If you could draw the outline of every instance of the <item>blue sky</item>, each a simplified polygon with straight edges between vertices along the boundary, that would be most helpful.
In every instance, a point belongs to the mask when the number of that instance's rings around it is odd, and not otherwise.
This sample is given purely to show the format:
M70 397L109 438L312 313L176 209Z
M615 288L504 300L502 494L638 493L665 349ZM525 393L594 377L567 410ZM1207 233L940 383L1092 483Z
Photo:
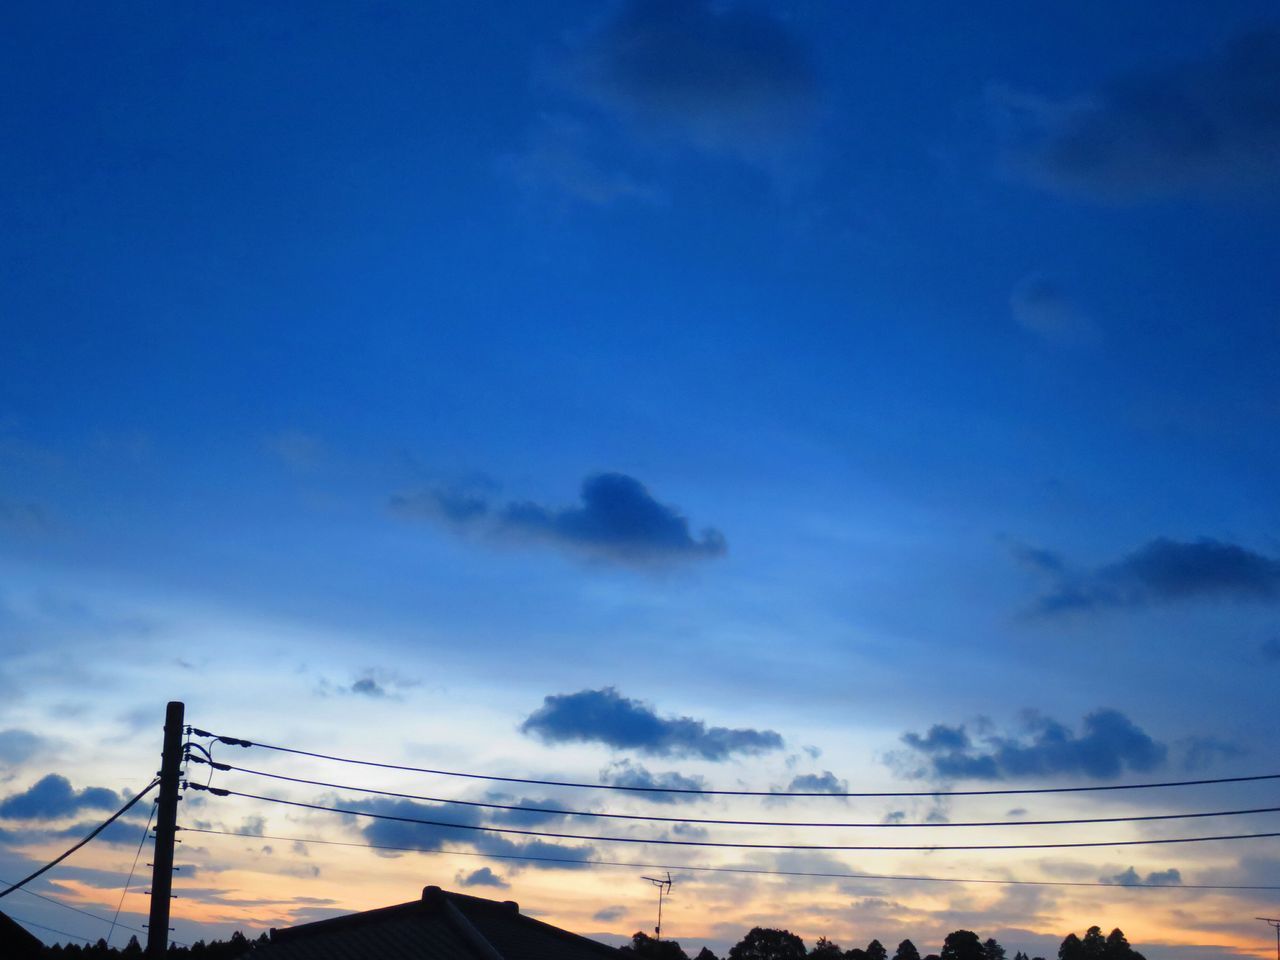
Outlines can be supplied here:
M1280 24L1270 3L955 7L631 0L490 8L294 4L118 8L52 4L3 12L0 114L0 318L0 804L56 773L74 790L142 786L151 769L165 699L187 699L195 723L258 738L466 768L596 777L606 768L778 787L799 776L879 784L974 778L1044 782L1268 772L1280 647L1276 358L1280 357L1277 192L1280 163ZM1027 945L1102 920L1091 900L999 901L894 890L873 904L806 888L785 893L824 913L780 915L808 938L1018 928ZM1237 919L1267 901L1186 892L1135 938L1146 911L1112 912L1151 958L1266 948L1264 933ZM522 871L518 899L581 931L628 935L644 914L619 914L575 871ZM1270 882L1280 876L1271 848L1154 854L1140 874L1177 868L1188 882ZM783 894L709 886L688 899L682 940L720 944L737 938L698 919L726 896L743 931ZM272 871L262 864L206 896L244 902L188 920L200 932L263 920L250 903ZM330 910L407 898L426 868L399 859L360 903L332 895ZM17 843L1 814L7 871L46 849ZM1116 876L1133 864L1112 853L1071 869ZM1032 856L1006 866L1027 878L1062 869ZM124 846L84 869L127 870ZM340 895L344 861L322 868Z

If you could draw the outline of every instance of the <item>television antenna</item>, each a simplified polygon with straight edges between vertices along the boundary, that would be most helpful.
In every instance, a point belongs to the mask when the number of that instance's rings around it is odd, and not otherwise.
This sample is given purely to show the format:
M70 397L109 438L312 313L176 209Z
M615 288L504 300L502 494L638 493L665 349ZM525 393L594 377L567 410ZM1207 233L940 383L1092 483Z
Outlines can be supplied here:
M661 941L662 911L664 898L670 895L673 882L669 870L664 878L658 878L646 876L642 877L658 888L658 905L657 924L655 928L655 940Z
M1280 919L1257 917L1256 919L1264 921L1276 929L1277 947L1277 960L1280 960Z

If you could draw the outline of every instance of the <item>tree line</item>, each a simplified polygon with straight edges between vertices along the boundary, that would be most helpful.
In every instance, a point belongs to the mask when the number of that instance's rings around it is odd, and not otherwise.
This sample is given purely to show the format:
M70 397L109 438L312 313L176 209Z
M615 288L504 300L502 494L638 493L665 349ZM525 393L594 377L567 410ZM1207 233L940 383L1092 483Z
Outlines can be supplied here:
M864 948L853 947L846 950L823 936L808 950L802 938L784 929L754 927L730 950L724 960L1007 960L1006 950L993 938L983 940L973 931L957 930L947 935L938 953L922 954L910 939L901 941L891 959L886 947L875 938ZM1104 937L1099 926L1091 926L1081 938L1072 932L1063 939L1055 960L1145 960L1142 954L1134 950L1118 927ZM269 940L265 932L253 941L237 930L227 940L199 941L188 947L171 944L167 953L168 960L236 960ZM44 947L42 957L57 960L141 960L144 952L135 935L124 948L109 947L104 939L87 945L71 944ZM691 959L676 940L657 940L642 932L636 932L629 945L619 949L630 960L722 960L706 947ZM1011 960L1046 960L1017 950Z
M811 949L806 949L803 939L785 929L755 927L728 951L727 960L890 960L887 948L876 938L864 948L854 947L846 950L825 937L820 937ZM899 944L891 960L1006 960L1006 949L993 938L982 940L974 931L956 930L946 936L939 952L922 956L913 942L907 938ZM1090 926L1082 938L1073 933L1067 934L1058 950L1057 960L1145 960L1142 954L1132 948L1124 934L1118 927L1104 937L1099 926ZM621 951L638 960L691 960L676 940L656 940L638 931ZM693 960L720 960L710 949L703 947ZM1016 951L1012 960L1046 960L1042 957L1032 958L1022 951Z

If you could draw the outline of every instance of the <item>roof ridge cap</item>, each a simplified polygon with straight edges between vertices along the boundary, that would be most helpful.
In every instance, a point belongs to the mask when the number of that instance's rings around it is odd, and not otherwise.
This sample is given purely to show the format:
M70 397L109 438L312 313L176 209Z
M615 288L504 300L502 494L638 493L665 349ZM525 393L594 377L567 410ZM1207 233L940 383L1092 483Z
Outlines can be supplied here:
M446 917L469 944L477 950L485 960L506 960L494 946L470 921L447 895L442 898Z

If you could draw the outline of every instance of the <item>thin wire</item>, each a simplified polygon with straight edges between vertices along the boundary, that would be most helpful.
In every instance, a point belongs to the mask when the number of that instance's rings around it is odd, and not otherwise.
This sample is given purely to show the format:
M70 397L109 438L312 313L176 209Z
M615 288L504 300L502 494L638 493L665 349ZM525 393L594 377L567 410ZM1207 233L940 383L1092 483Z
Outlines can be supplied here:
M461 856L486 859L634 868L830 879L1041 886L1203 890L1280 890L1280 885L1240 885L1125 883L1109 883L1098 881L1047 881L876 874L776 870L755 868L654 863L484 853L452 850L426 850L422 848L228 831L204 828L181 827L184 832L369 849L437 855Z
M971 790L940 790L905 792L754 791L660 787L591 783L500 776L418 767L350 758L269 744L216 734L194 727L192 732L201 737L209 737L228 745L263 749L337 762L443 776L532 785L644 793L725 796L864 798L892 798L1048 794L1148 789L1276 780L1280 780L1280 773L1235 777L1109 785Z
M216 768L272 779L313 786L405 799L478 808L584 817L653 822L735 826L852 828L903 828L982 827L1069 825L1153 821L1261 814L1280 812L1280 806L1220 811L1107 817L1034 820L914 822L833 822L718 819L658 816L590 811L432 797L294 777L227 764L219 763ZM194 762L205 763L199 757L190 757Z
M161 782L158 778L131 799L121 808L81 840L55 859L17 883L10 886L0 892L0 899L24 886L28 882L36 878L64 860L77 850L84 846L130 809Z
M107 939L108 947L116 927L119 915L126 897L143 847L150 833L151 826L157 807L157 802L153 802L146 826L138 845L133 862L112 920Z
M103 923L111 922L106 918L59 900L23 887L20 892L43 900ZM145 930L123 924L116 924L121 928L136 933L145 934ZM8 883L10 882L0 878L0 883Z
M1204 837L1019 844L929 845L815 845L755 843L589 835L467 824L390 815L346 808L332 807L217 788L204 788L196 784L190 784L191 788L206 789L215 795L234 796L302 808L381 820L488 833L521 835L543 838L642 844L746 849L846 851L929 851L1053 849L1171 844L1280 837L1280 832L1221 835Z
M9 917L27 926L32 927L72 939L78 940L91 944L93 939L72 934L23 919L12 914L8 914Z

